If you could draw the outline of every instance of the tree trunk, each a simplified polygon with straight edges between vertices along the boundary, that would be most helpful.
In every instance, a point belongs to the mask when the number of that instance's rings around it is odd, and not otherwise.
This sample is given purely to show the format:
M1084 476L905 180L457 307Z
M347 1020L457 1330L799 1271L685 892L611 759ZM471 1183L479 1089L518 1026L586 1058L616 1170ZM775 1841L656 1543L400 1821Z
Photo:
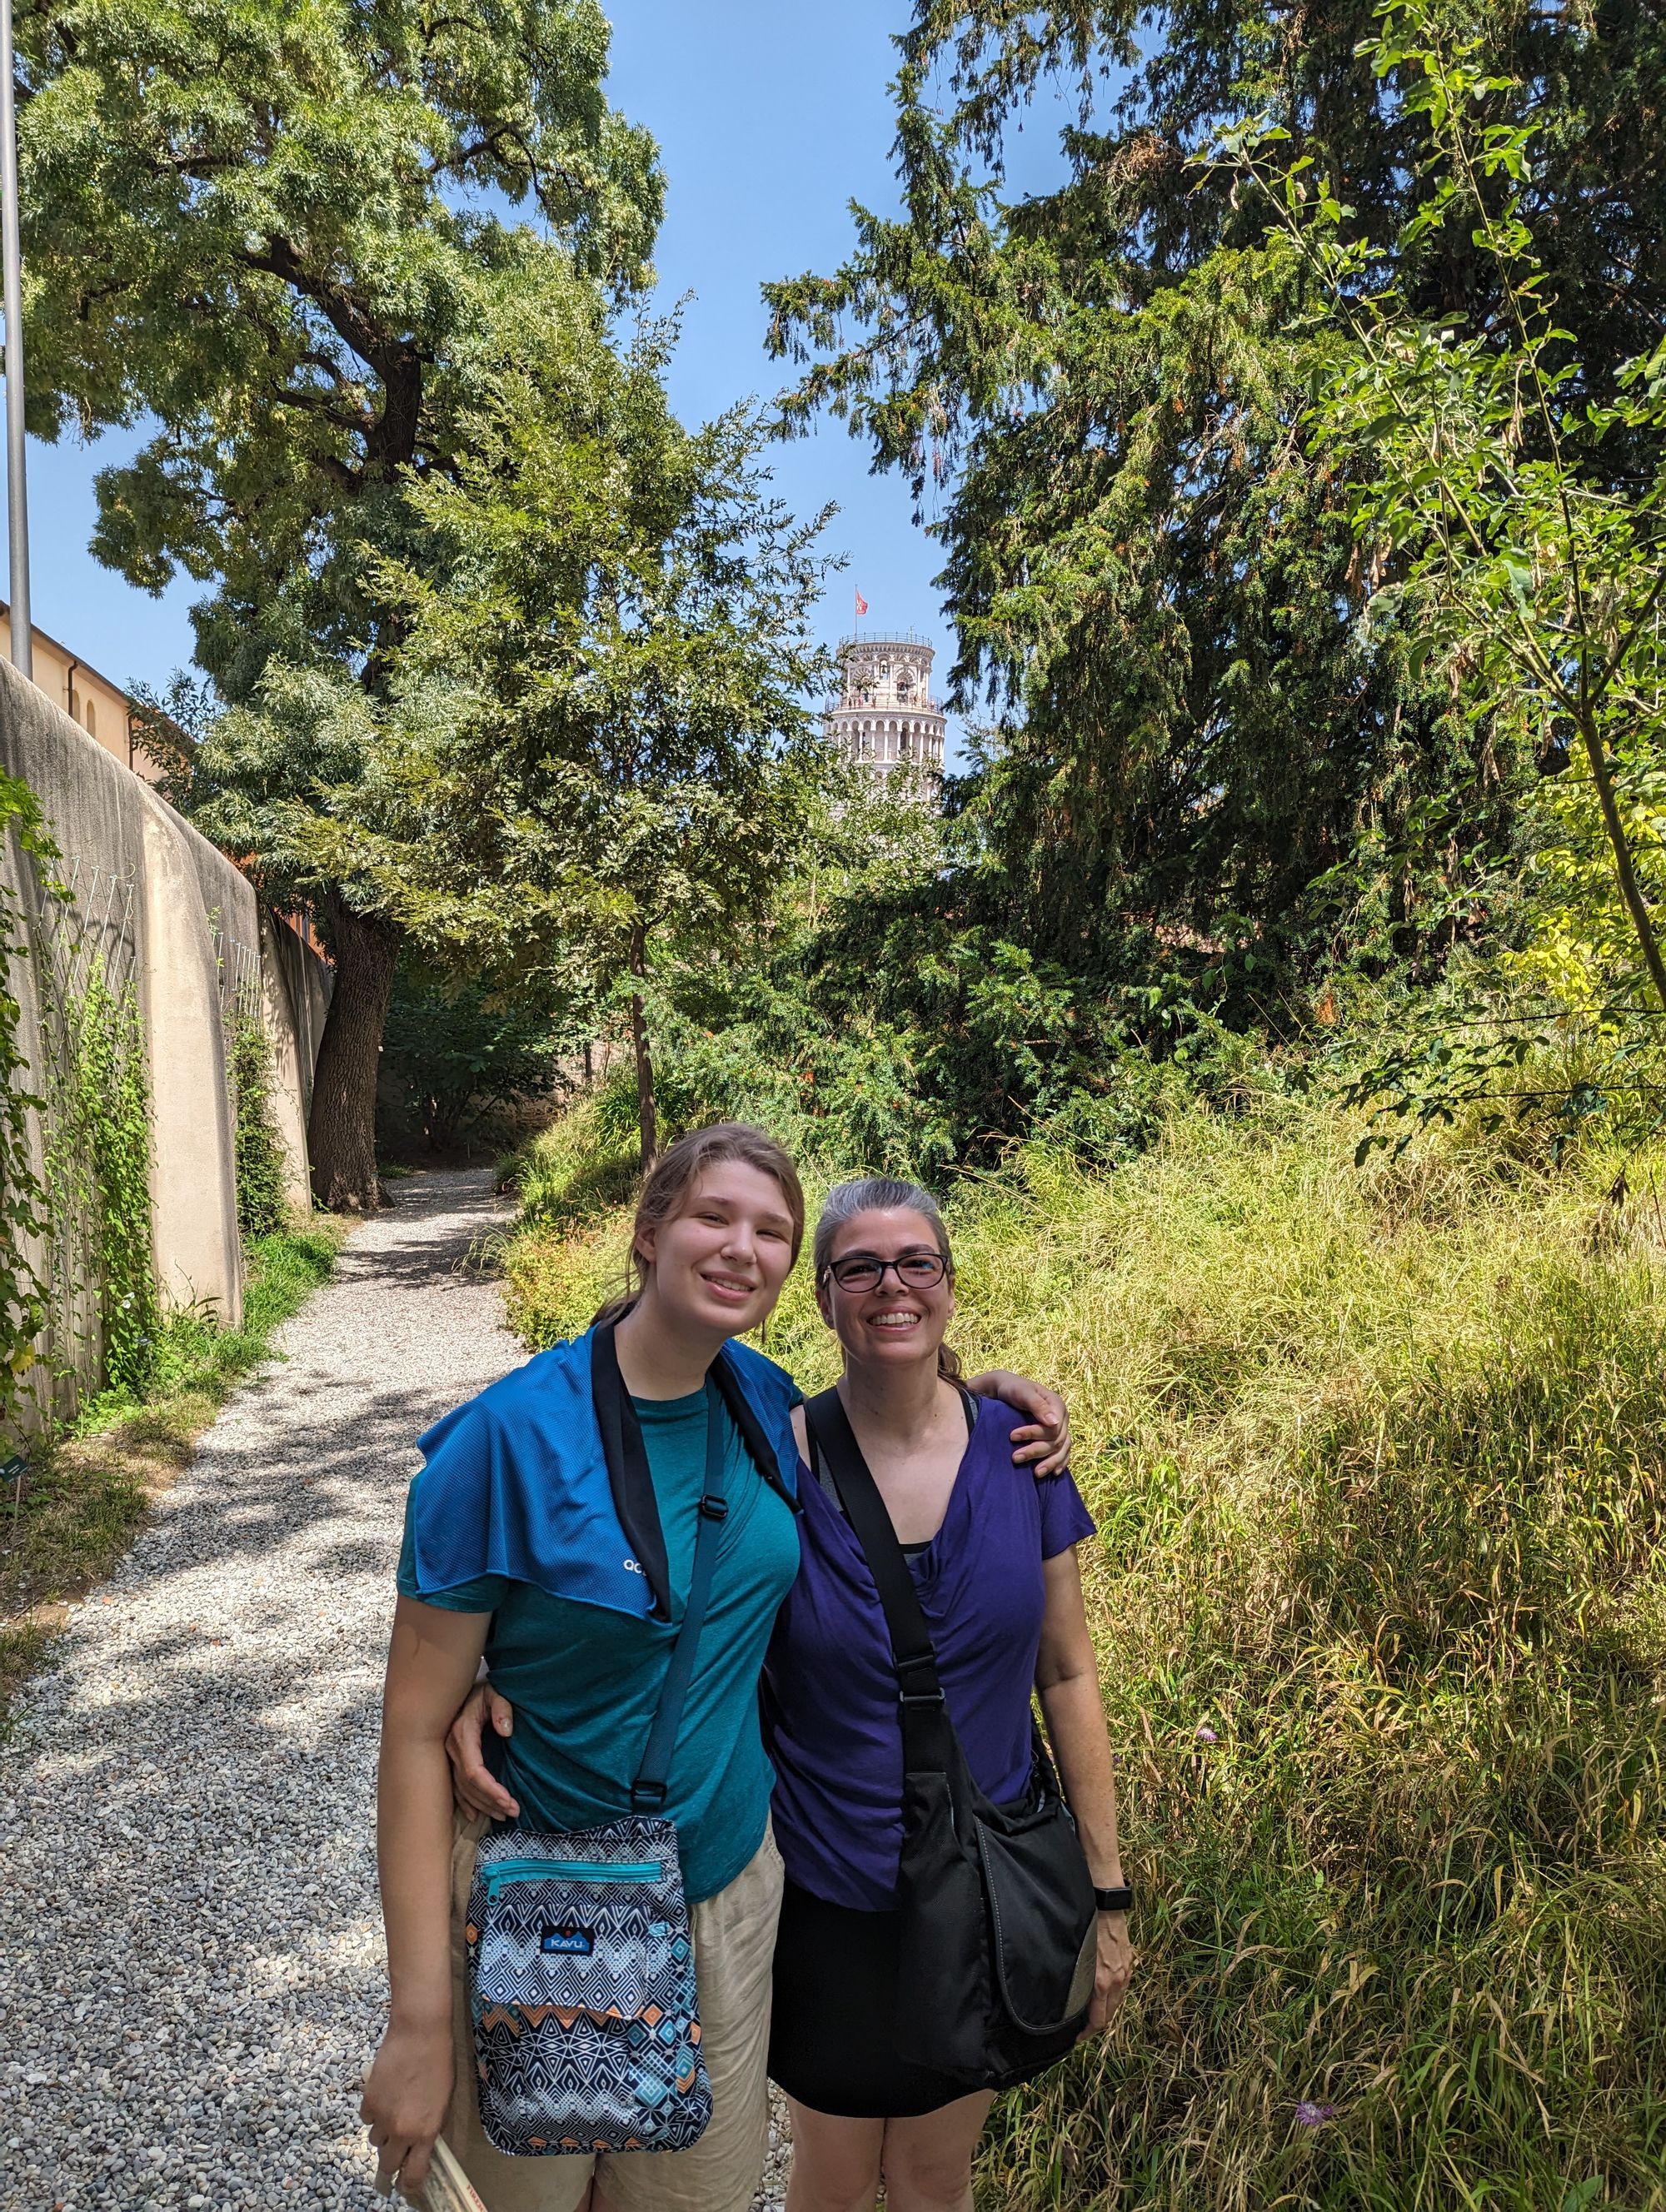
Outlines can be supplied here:
M633 993L630 1002L630 1019L637 1079L641 1167L644 1176L651 1170L657 1157L657 1123L652 1060L642 996L639 991ZM639 981L646 975L646 929L640 924L631 933L629 961L631 975Z
M313 1192L319 1204L335 1212L370 1212L385 1201L375 1170L375 1106L380 1055L401 933L392 922L358 915L333 888L326 894L326 911L335 962L335 983L315 1066L308 1137Z

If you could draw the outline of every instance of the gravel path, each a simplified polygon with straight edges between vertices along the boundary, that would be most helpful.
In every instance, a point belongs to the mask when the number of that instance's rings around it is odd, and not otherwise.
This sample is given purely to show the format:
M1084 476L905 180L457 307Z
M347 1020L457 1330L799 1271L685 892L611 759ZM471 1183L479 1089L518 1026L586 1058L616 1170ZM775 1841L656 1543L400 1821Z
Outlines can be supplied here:
M499 1213L488 1171L429 1175L394 1184L395 1208L356 1232L333 1278L280 1333L277 1362L236 1395L112 1581L76 1608L52 1664L21 1699L16 1734L0 1753L0 1863L8 1935L0 1966L0 2212L277 2212L375 2206L357 2106L359 2081L380 2031L385 1985L372 1845L372 1783L380 1682L403 1501L421 1429L525 1356L503 1325L497 1287L462 1262ZM778 2207L787 2154L779 2127L763 2206Z
M141 2212L141 2208L363 2208L373 2204L356 2087L380 2032L383 1979L370 1834L377 1709L403 1498L423 1426L521 1358L493 1284L459 1264L497 1214L487 1170L398 1182L395 1207L355 1234L332 1279L280 1334L286 1355L237 1394L112 1583L76 1607L51 1668L22 1699L20 1729L0 1759L0 1848L8 1935L0 1973L0 2200L5 2212Z

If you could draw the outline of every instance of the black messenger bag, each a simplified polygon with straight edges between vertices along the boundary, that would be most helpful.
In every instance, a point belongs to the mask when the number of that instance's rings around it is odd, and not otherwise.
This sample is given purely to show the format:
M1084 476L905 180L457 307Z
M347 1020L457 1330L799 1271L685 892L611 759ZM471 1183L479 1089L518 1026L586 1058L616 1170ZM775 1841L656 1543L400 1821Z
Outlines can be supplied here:
M836 1390L826 1391L806 1407L809 1432L872 1571L885 1618L899 1684L904 1759L903 1830L898 1891L900 1951L895 2034L898 2051L911 2062L957 2077L967 2089L1004 2088L1034 2077L1071 2048L1085 2027L1096 1979L1097 1909L1090 1870L1050 1761L1032 1721L1033 1762L1028 1790L1016 1805L994 1806L973 1781L945 1705L931 1638L902 1548Z

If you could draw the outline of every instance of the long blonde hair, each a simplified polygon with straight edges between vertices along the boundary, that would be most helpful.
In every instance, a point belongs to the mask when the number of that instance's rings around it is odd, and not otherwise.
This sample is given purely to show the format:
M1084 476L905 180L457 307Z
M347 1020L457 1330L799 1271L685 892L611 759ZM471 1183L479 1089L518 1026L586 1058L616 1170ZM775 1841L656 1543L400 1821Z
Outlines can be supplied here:
M622 1291L597 1311L591 1326L619 1320L631 1310L651 1279L652 1263L642 1259L637 1247L644 1232L678 1217L684 1210L698 1179L706 1167L738 1161L771 1177L781 1189L793 1224L792 1254L795 1262L805 1237L806 1204L800 1181L790 1155L762 1129L740 1122L719 1122L686 1134L668 1148L644 1180L637 1200Z

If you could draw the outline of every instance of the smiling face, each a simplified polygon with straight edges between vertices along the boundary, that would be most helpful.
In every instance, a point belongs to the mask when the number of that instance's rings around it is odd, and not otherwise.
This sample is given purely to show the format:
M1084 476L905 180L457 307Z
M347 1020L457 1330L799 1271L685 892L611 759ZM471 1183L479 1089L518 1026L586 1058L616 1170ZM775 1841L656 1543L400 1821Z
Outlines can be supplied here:
M725 1337L741 1334L757 1327L772 1310L794 1258L794 1226L786 1195L774 1177L741 1160L717 1161L699 1170L678 1212L639 1233L635 1249L650 1269L648 1294L667 1319Z
M888 1267L878 1284L866 1288L841 1286L835 1273L859 1257L873 1261L907 1261L912 1258L938 1258L939 1248L933 1224L912 1207L864 1211L842 1225L828 1255L828 1267L818 1285L818 1299L824 1317L835 1330L851 1364L930 1363L933 1367L955 1305L952 1280L947 1273L935 1284L923 1285L900 1279L896 1267Z

